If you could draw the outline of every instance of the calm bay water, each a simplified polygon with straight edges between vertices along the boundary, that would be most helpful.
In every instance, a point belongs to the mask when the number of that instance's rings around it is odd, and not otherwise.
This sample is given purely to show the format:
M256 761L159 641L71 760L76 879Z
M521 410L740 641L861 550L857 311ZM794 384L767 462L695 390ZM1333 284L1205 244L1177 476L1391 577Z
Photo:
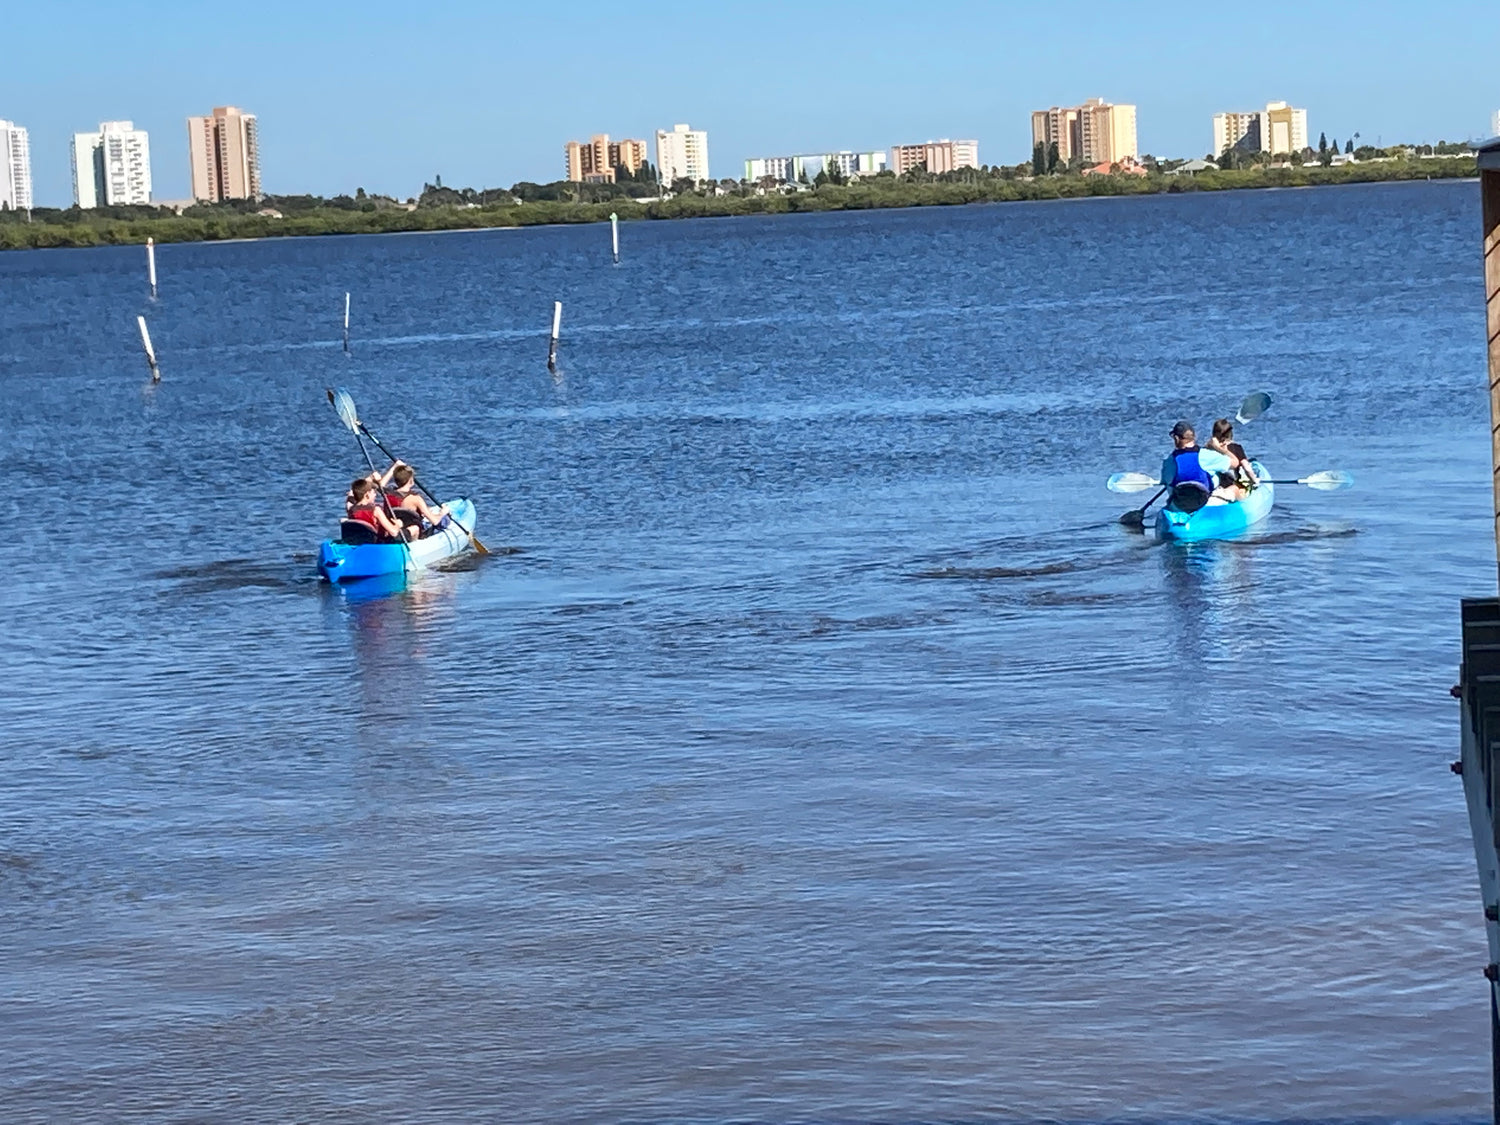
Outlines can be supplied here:
M0 255L0 439L12 503L0 597L0 1113L5 1120L1105 1120L1478 1120L1489 1106L1483 932L1456 757L1457 598L1494 591L1476 186L1412 185L625 226L615 268L605 227L162 247L160 301L147 302L140 248ZM347 385L371 428L445 493L473 495L493 556L365 600L319 585L311 560L362 460L323 396ZM1276 402L1242 437L1280 476L1347 468L1360 488L1335 496L1288 489L1257 539L1181 550L1124 530L1103 479L1115 469L1155 469L1177 416L1208 422L1260 388ZM134 315L149 316L165 380L151 389L134 338ZM552 299L564 301L561 373L544 369ZM353 291L354 355L338 347L344 290Z

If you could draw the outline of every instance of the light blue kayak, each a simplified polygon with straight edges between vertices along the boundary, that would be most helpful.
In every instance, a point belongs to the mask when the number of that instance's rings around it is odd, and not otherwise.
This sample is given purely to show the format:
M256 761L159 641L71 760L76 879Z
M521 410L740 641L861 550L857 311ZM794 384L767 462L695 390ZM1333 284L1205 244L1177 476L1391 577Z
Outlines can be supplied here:
M1262 483L1256 487L1242 500L1230 503L1213 502L1189 514L1168 506L1159 511L1156 528L1158 538L1187 542L1233 538L1266 518L1274 505L1274 484ZM1256 477L1267 483L1271 476L1259 461L1251 461Z
M468 549L471 543L470 534L476 529L474 504L466 498L449 502L450 517L445 526L409 544L391 543L347 543L341 540L325 540L320 544L317 565L319 574L331 582L339 583L385 575L416 572ZM460 530L460 523L467 531Z

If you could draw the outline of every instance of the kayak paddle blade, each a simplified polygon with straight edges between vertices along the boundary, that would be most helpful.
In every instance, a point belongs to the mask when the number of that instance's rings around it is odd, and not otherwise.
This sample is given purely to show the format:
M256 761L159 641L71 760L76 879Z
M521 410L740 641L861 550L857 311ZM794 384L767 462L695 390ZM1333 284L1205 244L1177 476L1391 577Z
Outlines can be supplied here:
M1119 523L1127 527L1138 528L1144 527L1145 519L1145 508L1125 512L1119 518Z
M1297 482L1316 489L1328 491L1351 489L1355 483L1351 474L1341 471L1322 471L1301 479Z
M1131 493L1159 487L1161 483L1154 478L1142 473L1134 472L1117 472L1109 477L1105 486L1111 491L1119 493Z
M1264 392L1254 392L1246 397L1235 416L1235 422L1239 424L1245 424L1253 420L1265 411L1271 404L1271 396Z
M332 394L331 400L340 419L352 432L359 433L359 421L353 399L346 390L341 388Z

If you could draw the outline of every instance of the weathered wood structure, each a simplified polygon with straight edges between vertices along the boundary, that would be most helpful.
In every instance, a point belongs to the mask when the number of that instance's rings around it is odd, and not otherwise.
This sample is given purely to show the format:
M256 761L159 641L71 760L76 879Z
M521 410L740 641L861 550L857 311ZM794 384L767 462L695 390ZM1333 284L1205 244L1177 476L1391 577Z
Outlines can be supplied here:
M1492 1045L1493 1116L1500 1125L1500 846L1495 811L1500 802L1500 675L1500 598L1466 599L1461 606L1463 660L1457 689L1462 711L1461 757L1452 767L1462 775L1475 850L1488 942L1488 963L1483 973L1489 981ZM1478 152L1481 194L1491 436L1494 531L1500 559L1500 141L1499 137L1481 146Z

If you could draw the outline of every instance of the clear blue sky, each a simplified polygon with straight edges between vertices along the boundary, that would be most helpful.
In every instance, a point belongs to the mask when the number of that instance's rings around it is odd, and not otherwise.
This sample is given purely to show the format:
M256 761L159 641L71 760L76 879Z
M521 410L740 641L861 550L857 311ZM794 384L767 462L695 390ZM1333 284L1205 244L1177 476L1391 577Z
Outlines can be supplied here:
M1014 163L1029 157L1029 110L1095 96L1138 105L1140 148L1159 155L1202 156L1210 146L1212 112L1284 99L1308 109L1310 133L1385 141L1478 138L1500 104L1500 79L1492 76L1500 26L1492 4L1330 0L1223 5L1177 0L1098 1L1092 5L875 0L607 3L585 0L515 4L370 0L356 4L266 2L215 7L178 0L142 4L73 0L20 4L5 12L0 114L30 129L37 204L71 203L69 136L107 119L128 119L150 131L156 196L180 199L188 194L185 117L235 103L259 116L264 187L272 193L378 191L406 197L439 172L447 185L479 187L560 178L563 142L599 131L642 138L682 120L708 130L713 174L739 176L746 156L843 148L866 149L942 137L977 137L984 163Z

